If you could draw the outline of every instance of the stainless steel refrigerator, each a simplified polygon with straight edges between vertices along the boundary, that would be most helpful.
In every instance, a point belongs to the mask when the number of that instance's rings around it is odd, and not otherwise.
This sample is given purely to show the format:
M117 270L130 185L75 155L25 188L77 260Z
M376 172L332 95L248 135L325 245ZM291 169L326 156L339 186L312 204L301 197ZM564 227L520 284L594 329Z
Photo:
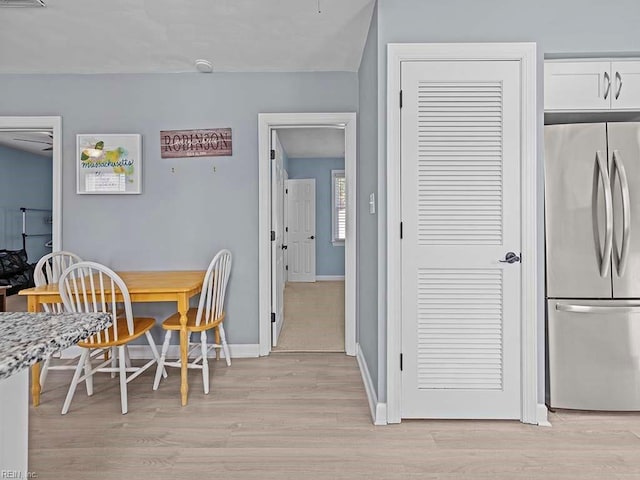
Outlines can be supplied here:
M594 410L640 410L640 123L618 123L572 124L545 126L545 206L548 372L548 402L551 407Z

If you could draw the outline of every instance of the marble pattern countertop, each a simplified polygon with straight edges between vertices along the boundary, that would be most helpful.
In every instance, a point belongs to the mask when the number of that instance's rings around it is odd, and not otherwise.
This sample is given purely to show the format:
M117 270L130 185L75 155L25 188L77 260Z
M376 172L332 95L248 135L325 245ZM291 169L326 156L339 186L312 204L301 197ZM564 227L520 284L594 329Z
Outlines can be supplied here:
M69 347L97 332L106 328L112 324L111 314L105 313L65 313L59 314L41 313L13 312L11 313L0 313L0 379L8 377L46 358L52 354Z

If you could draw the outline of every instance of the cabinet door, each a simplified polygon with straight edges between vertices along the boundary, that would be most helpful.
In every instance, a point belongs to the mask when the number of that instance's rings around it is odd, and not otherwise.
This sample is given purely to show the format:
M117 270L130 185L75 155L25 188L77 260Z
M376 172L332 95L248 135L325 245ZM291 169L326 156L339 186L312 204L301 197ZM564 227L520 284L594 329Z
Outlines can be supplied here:
M615 61L611 63L611 79L612 83L611 88L611 105L613 109L631 109L636 110L640 109L640 61Z
M589 110L610 110L610 99L612 95L613 85L610 69L611 62L605 61L577 61L559 62L545 62L544 69L544 110L564 110L568 111Z

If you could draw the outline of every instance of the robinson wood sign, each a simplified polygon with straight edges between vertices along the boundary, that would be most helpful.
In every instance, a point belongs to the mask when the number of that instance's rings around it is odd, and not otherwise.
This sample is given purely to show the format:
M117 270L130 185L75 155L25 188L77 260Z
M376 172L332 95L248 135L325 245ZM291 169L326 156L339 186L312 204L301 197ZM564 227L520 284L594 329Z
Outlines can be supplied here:
M219 128L217 129L181 130L160 131L161 149L161 158L167 158L193 157L210 156L232 156L232 132L231 128Z

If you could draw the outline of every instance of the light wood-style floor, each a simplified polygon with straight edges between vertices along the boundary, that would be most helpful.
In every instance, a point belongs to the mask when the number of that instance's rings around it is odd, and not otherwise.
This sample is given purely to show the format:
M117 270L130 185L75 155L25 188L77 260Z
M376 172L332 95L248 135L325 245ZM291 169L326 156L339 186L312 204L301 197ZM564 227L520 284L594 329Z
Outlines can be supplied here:
M373 426L356 359L340 354L298 354L288 353L257 359L235 359L229 369L221 361L213 362L211 394L202 394L200 371L190 372L189 406L180 407L179 375L175 369L156 393L151 390L152 374L146 374L129 384L129 414L120 415L118 381L102 374L96 379L94 396L90 399L80 387L67 416L59 415L70 372L51 371L40 407L30 409L30 469L40 480L221 478L226 479L294 480L307 479L399 479L566 480L640 479L640 414L552 413L552 428L525 425L512 421L405 421L399 425Z
M284 300L284 320L283 327L278 340L278 344L273 350L279 352L345 352L344 340L345 336L345 308L344 281L320 281L311 283L301 282L288 282L285 287Z
M27 296L19 296L17 293L6 298L6 312L27 312Z

